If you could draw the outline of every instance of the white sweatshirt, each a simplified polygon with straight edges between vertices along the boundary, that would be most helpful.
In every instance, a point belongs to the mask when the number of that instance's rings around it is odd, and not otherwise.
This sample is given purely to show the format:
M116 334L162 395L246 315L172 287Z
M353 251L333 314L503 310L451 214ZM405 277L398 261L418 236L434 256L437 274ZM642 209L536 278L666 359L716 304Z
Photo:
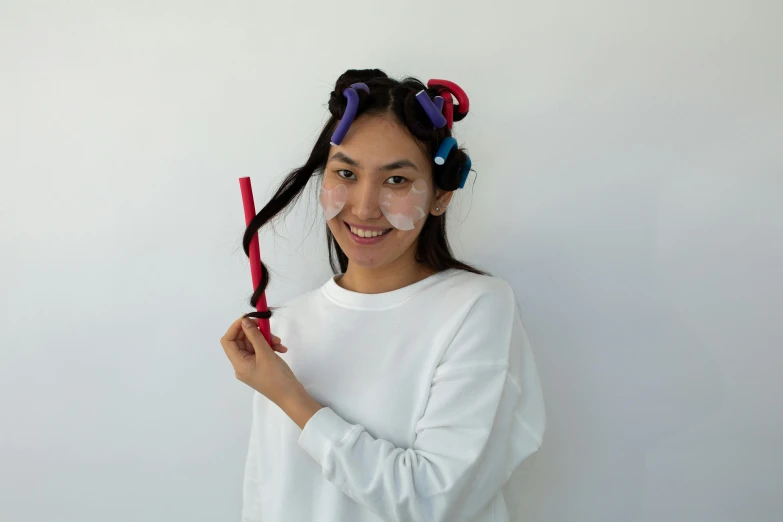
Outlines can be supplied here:
M245 469L242 522L365 522L388 521L454 522L515 521L516 498L531 456L539 449L545 429L545 411L537 370L512 289L503 279L450 269L398 290L377 294L361 294L341 288L332 277L321 287L287 302L271 318L271 329L290 350L282 356L309 393L323 406L301 430L279 407L254 391L252 425Z

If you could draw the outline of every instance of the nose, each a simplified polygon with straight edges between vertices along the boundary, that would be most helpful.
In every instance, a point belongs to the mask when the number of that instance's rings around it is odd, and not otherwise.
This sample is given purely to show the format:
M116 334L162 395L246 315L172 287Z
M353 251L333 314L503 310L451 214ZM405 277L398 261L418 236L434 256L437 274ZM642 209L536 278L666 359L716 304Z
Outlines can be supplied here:
M351 206L351 213L364 222L370 222L381 218L382 214L380 207L380 195L381 185L373 182L365 177L365 179L354 185L349 192L349 202Z

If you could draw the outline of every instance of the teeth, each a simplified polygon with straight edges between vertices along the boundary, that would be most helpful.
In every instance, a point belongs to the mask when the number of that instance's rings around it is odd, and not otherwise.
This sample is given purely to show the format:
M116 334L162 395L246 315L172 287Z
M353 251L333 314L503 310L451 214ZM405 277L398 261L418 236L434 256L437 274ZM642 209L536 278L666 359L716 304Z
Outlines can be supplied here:
M356 228L351 226L350 229L353 233L360 237L367 238L372 237L376 237L384 234L387 232L376 231L372 231L361 229Z

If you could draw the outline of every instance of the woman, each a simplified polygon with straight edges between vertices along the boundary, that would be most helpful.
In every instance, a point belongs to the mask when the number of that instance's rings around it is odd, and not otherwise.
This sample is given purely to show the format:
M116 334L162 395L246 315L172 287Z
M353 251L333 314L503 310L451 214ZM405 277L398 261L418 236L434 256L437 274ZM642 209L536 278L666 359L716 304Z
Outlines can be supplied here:
M294 202L313 176L318 177L334 276L321 287L287 302L270 317L273 346L269 347L253 320L248 327L240 317L220 340L239 379L254 389L252 426L245 470L243 522L336 521L509 521L516 478L540 446L545 426L543 399L533 357L510 285L453 258L447 241L445 211L455 190L463 186L471 161L451 137L451 122L461 120L468 112L468 98L454 83L432 80L429 87L412 78L397 82L378 70L350 70L340 77L328 103L331 114L306 163L287 177L271 200L248 226L244 236L245 253L258 229ZM269 281L264 267L262 281L250 300L253 307ZM265 317L256 311L243 317Z

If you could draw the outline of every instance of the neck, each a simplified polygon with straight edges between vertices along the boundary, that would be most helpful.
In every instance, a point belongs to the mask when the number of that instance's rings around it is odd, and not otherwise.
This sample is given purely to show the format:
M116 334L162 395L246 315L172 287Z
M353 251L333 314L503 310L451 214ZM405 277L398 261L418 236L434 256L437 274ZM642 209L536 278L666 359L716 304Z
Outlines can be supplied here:
M365 267L349 263L345 273L335 281L338 285L348 290L360 293L373 294L388 292L408 286L422 280L437 272L413 259L399 259L394 262L380 267Z

